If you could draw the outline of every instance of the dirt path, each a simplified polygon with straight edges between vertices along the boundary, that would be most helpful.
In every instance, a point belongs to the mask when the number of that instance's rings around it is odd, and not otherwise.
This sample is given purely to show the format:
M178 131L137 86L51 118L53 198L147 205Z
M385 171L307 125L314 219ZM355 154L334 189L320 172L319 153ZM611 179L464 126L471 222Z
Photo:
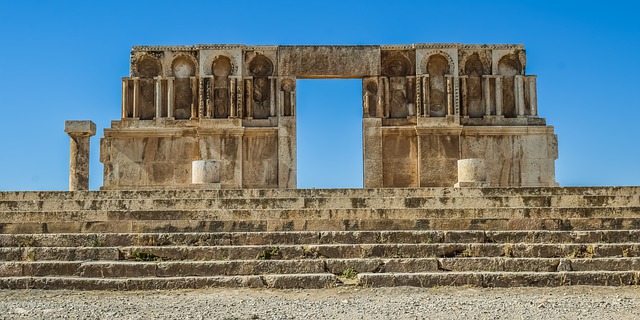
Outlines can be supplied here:
M34 290L0 291L0 318L7 319L240 319L473 319L640 319L640 287L601 287L573 286L575 287L487 289L461 287L446 287L426 289L402 287L377 289L348 287L317 290L266 290L244 289L217 289L186 291L119 292L42 291Z

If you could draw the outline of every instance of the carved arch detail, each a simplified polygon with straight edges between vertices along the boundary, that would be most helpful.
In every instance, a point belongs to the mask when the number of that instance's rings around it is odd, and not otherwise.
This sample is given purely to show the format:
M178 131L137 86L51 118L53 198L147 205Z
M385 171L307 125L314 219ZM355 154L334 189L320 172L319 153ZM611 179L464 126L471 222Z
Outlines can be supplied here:
M428 74L427 67L430 58L435 55L440 55L446 59L448 63L449 67L449 73L452 73L455 68L456 63L454 61L450 55L444 51L440 50L433 50L425 54L420 64L420 73L423 74Z
M467 51L459 51L459 71L461 75L469 74L469 70L467 70L467 61L473 56L477 54L478 58L482 64L483 71L482 74L487 75L491 74L492 67L491 55L490 51L486 50L471 50Z
M224 57L229 59L231 66L230 75L236 75L240 64L236 60L234 56L230 54L219 53L209 54L211 55L206 56L202 62L203 66L203 75L213 75L213 63L220 58Z
M183 76L187 73L191 74L188 76L195 76L199 70L197 70L198 64L196 58L188 54L176 54L171 60L170 68L167 69L170 76L177 77ZM189 67L191 70L184 69L180 69L177 76L176 71L176 67L181 68ZM181 66L177 65L182 61L188 62L188 64L182 64Z
M152 78L158 76L162 74L162 65L159 59L152 55L148 54L144 54L138 57L137 57L136 61L133 65L134 69L134 74L140 77L148 78Z

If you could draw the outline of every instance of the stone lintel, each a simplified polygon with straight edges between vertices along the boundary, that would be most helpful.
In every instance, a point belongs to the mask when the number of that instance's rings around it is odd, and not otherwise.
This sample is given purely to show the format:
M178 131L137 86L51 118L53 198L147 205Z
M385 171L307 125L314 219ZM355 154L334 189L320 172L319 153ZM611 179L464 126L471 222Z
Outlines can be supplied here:
M95 123L89 120L65 120L65 126L64 130L68 135L73 136L92 136L96 134L96 127Z
M380 74L380 53L379 46L326 46L279 46L278 51L279 75L294 75L299 78L359 78L367 76L376 75Z

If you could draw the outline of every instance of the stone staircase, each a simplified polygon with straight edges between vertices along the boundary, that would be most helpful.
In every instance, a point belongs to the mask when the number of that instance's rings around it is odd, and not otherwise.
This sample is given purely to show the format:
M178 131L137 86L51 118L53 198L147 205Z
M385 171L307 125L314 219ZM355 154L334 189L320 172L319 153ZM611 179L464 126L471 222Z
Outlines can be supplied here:
M585 285L636 285L640 283L640 187L582 187L578 188L422 188L418 189L174 190L61 192L0 192L0 288L144 290L222 287L322 288L339 285L386 286L422 286L469 285L487 287Z

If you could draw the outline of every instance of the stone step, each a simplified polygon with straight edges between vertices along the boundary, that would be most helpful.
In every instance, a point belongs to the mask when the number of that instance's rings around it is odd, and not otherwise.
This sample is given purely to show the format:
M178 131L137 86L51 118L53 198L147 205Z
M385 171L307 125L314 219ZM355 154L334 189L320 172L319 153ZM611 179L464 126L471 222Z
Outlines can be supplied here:
M540 219L562 218L566 219L577 218L640 218L640 206L633 207L552 207L508 208L474 208L462 209L458 208L436 209L432 208L392 209L371 208L349 209L228 209L184 210L124 210L102 211L81 210L59 211L24 212L17 211L0 213L0 223L31 222L80 222L113 221L168 220L195 220L199 221L222 220L331 220L354 219L438 219L442 218L457 219L512 219L517 218Z
M294 274L329 273L348 278L360 273L400 273L441 272L546 272L573 271L640 271L640 258L576 258L572 259L558 258L493 258L403 258L383 259L379 258L363 259L314 259L292 260L242 260L220 261L174 261L152 262L122 261L47 261L25 262L0 262L0 277L47 277L54 276L112 278L158 277L220 276L276 274Z
M464 196L422 197L413 195L388 197L309 197L275 198L264 197L256 198L190 198L132 199L62 200L52 199L30 200L4 200L0 198L0 212L27 212L72 211L84 210L93 211L116 211L121 210L142 211L152 209L158 211L168 210L205 209L346 209L368 208L391 209L418 208L445 209L480 208L565 207L615 207L640 206L640 197L636 195L533 195L511 196Z
M238 232L291 231L349 231L366 230L370 231L389 230L566 230L623 230L640 229L640 217L596 217L594 218L423 218L381 219L317 219L229 220L122 220L100 221L84 221L80 220L51 222L8 222L0 223L0 234L10 234L69 233L156 233L185 232Z
M68 200L98 200L131 199L137 200L150 199L181 199L244 198L289 198L304 197L308 198L319 197L355 197L360 198L367 197L371 198L394 197L486 197L523 196L569 195L592 196L638 196L640 188L635 186L627 187L535 187L483 188L392 188L370 189L267 189L205 190L184 189L178 190L147 190L77 191L73 192L63 191L17 191L0 192L0 201L51 200L63 201Z
M223 261L179 261L157 262L119 261L48 261L26 262L0 262L0 277L19 276L64 276L110 278L161 277L215 276L234 275L288 274L324 273L326 268L323 260L245 260Z
M65 261L86 260L99 260L166 261L189 260L203 261L222 260L293 260L306 258L311 259L326 258L330 259L365 258L437 258L505 257L520 258L590 258L613 257L640 257L640 243L623 243L536 244L522 243L457 243L415 244L333 244L311 245L221 246L160 246L102 247L91 248L87 247L6 247L0 248L0 261L32 261L55 260Z
M357 275L359 285L367 287L387 287L402 286L425 287L454 286L499 287L547 287L573 285L609 286L634 285L640 285L640 272L636 271L581 271L579 272L435 272L413 273L362 273Z
M189 245L194 246L251 245L362 244L370 244L453 243L616 243L640 240L640 230L602 230L580 231L552 231L546 230L514 231L453 230L445 231L423 230L397 230L395 231L298 231L276 232L214 232L192 233L100 233L36 234L0 234L0 247L101 247Z
M186 277L116 278L55 277L8 277L0 278L0 289L28 289L77 290L167 290L200 289L219 287L236 288L241 287L287 289L318 289L336 286L337 279L335 275L326 273L318 274L276 274L241 276Z
M294 289L315 289L332 287L339 283L335 274L322 273L320 274L289 274L241 276L183 277L116 278L52 277L0 277L0 289L45 289L88 290L168 290L199 289L217 287L225 287L236 288L240 287ZM412 273L362 273L357 275L357 284L366 287L384 287L403 286L426 287L456 286L499 287L541 287L575 285L609 286L632 285L640 285L640 271L578 271L576 272L434 272Z

